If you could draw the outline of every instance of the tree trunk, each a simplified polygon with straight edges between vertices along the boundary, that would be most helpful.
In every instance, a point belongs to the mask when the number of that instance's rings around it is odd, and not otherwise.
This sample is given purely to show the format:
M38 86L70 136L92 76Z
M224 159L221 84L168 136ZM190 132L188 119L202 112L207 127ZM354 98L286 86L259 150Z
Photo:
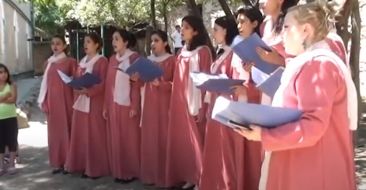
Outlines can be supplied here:
M167 2L163 2L163 8L162 12L164 20L164 26L165 32L168 32L168 26L169 22L168 24L167 11L167 6L169 2L169 1Z
M344 43L346 47L346 49L348 49L348 45L347 45L351 37L351 33L348 31L348 27L349 19L351 15L353 3L354 0L348 0L347 2L349 3L345 4L340 14L336 19L337 21L336 26L337 32L343 40Z
M151 33L152 33L154 29L153 30L152 26L148 26L146 27L145 40L145 56L150 55L151 47Z
M153 28L155 29L157 28L156 17L155 2L155 0L151 0L150 2L151 10L151 20Z
M352 13L351 17L352 31L351 43L350 58L350 65L353 72L352 73L353 79L357 90L358 104L358 117L359 121L358 123L358 127L360 127L360 122L362 111L362 100L360 92L360 70L359 68L360 56L359 56L361 44L360 45L361 39L361 21L359 8L359 4L358 0L351 0L354 2L350 3L352 6ZM358 133L356 130L354 133L354 144L355 148L357 145Z
M189 10L190 14L203 18L202 17L202 15L201 15L198 7L195 1L196 0L188 0L186 1L187 3L187 7L188 5L190 12Z
M235 18L231 10L226 1L227 0L218 0L218 1L220 4L222 8L225 13L225 15L228 17L232 17L235 21Z
M245 4L243 5L249 5L259 7L259 0L243 0L241 1Z

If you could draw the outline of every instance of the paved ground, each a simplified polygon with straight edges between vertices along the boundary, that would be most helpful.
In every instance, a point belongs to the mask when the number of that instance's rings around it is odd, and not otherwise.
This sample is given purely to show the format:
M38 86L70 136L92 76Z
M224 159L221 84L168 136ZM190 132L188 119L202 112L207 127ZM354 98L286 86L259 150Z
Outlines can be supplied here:
M78 175L52 175L48 163L47 132L47 124L44 116L36 105L35 101L40 84L41 78L27 78L16 79L16 83L18 88L18 99L17 104L27 112L30 117L29 122L30 127L28 128L19 130L20 157L22 161L18 165L19 173L13 176L7 175L0 177L0 190L82 190L133 190L155 189L151 187L144 187L141 183L137 182L126 185L115 184L112 178L107 177L96 180L87 179L83 179Z

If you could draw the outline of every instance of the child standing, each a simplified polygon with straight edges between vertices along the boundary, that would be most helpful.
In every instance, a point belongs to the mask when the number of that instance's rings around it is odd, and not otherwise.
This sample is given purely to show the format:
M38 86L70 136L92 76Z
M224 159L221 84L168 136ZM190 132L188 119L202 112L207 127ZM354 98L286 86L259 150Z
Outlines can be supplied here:
M10 74L8 68L4 64L0 64L0 176L5 174L6 170L4 164L4 158L5 148L8 147L10 154L9 166L6 171L10 174L15 174L16 170L15 165L15 161L18 142L17 144L17 138L18 132L16 108L15 104L17 95L16 87L14 83L11 82L10 78Z

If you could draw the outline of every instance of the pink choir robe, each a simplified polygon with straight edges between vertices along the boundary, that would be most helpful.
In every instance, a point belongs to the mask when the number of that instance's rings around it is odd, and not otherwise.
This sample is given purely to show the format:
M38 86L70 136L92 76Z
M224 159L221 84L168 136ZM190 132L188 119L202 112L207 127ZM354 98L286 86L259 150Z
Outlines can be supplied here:
M317 57L307 62L298 74L291 79L289 85L284 91L283 102L283 107L295 108L303 110L304 114L299 121L290 123L270 130L262 129L262 143L265 150L272 151L269 166L269 173L267 183L267 190L307 190L311 189L332 190L355 190L355 171L353 157L353 148L349 131L349 121L346 113L347 107L347 92L345 82L342 74L329 58L323 57Z
M65 84L61 79L56 70L60 70L71 77L75 71L77 64L76 60L72 58L67 57L62 59L57 62L52 64L48 71L47 82L47 93L44 101L42 106L46 111L48 130L48 136L49 158L50 165L55 168L59 168L64 167L66 160L69 147L71 128L72 115L73 111L72 107L73 103L73 89Z
M254 190L258 189L259 181L261 173L261 166L263 158L263 150L261 144L257 142L248 141L230 128L226 127L222 129L223 131L223 149L224 151L223 156L225 172L224 175L225 189L232 190ZM250 76L249 82L244 83L247 87L247 102L252 103L260 103L261 97L260 92L255 86ZM235 67L233 71L232 79L242 79L239 73L247 72L241 67ZM238 97L234 97L234 100L241 101Z
M97 177L109 175L109 168L107 148L107 144L106 123L103 117L104 94L106 73L108 66L108 60L104 57L102 57L94 63L93 74L99 77L102 82L92 87L87 90L87 96L90 97L90 112L88 113L83 112L74 109L72 121L72 131L71 135L70 148L66 165L67 170L70 172L83 172L90 177ZM79 67L76 72L76 77L81 77L86 70ZM75 94L75 101L80 95Z
M109 157L112 176L119 179L128 179L140 176L140 137L141 133L140 126L140 111L141 107L140 103L141 99L140 89L142 85L140 81L134 82L130 81L130 90L131 106L126 106L120 105L114 102L114 93L115 83L115 79L117 70L118 62L114 54L110 59L106 80L104 108L107 110L108 119L107 120L107 133ZM131 65L138 57L139 54L135 53L130 56L130 61ZM129 115L131 109L137 110L137 115L131 118Z
M186 94L188 86L189 73L188 60L184 59L179 55L176 63L172 91L170 109L170 115L168 128L167 141L166 179L166 184L169 186L173 186L183 182L189 182L194 184L198 184L202 168L202 163L203 137L198 128L204 126L204 123L196 123L195 119L196 118L189 113ZM199 57L199 63L200 71L209 73L210 65L212 61L211 53L209 48L205 46L198 51ZM202 92L202 102L203 104L205 94Z
M325 39L331 51L332 51L337 55L346 63L348 63L346 50L343 42L341 37L339 35L334 32L330 32L326 38Z
M220 94L209 92L210 96L207 114L207 122L205 138L203 155L202 168L202 174L200 179L199 190L218 190L225 189L224 179L223 156L223 146L222 142L223 138L222 134L225 126L223 126L215 120L211 119L211 115L214 104L216 99ZM229 48L224 51L229 51L231 52L226 52L221 56L226 56L218 60L213 64L217 64L217 68L215 73L211 70L211 74L227 74L228 78L232 76L233 70L231 63L233 54L232 50ZM231 95L223 95L229 97Z
M163 76L159 79L160 85L156 86L150 83L145 83L145 91L142 118L141 135L141 180L145 183L154 184L159 187L168 187L165 183L166 172L165 169L167 145L167 138L169 115L170 100L171 96L172 84L176 57L172 55L158 64L160 65L164 72Z

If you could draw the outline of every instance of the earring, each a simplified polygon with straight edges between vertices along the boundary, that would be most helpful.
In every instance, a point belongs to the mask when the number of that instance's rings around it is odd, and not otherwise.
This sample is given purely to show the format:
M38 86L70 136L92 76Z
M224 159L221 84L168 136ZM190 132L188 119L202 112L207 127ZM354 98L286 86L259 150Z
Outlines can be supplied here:
M308 46L307 47L306 41L305 39L302 43L302 45L304 49L305 50L306 50Z

